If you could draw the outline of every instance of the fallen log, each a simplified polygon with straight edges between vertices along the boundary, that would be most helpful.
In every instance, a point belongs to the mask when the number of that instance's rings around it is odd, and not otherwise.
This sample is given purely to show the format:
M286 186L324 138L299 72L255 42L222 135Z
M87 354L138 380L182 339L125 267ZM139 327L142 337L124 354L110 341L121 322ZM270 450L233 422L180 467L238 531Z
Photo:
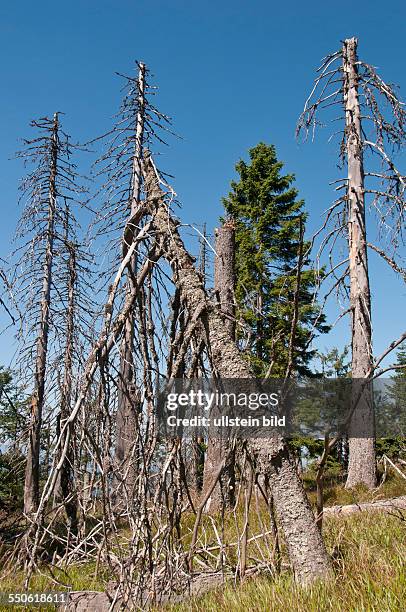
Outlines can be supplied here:
M183 592L162 592L155 601L151 601L146 593L139 603L141 609L147 609L153 606L174 603L179 603L192 597L198 597L209 591L218 587L227 580L233 580L233 574L225 575L221 572L215 572L211 573L203 573L193 576L190 581L186 584ZM57 607L60 612L114 612L125 609L133 609L129 603L127 608L124 604L121 596L117 596L114 590L106 592L82 591L71 591L69 597L68 603Z
M380 500L372 502L357 503L348 505L338 505L324 508L323 515L326 516L340 516L347 515L358 512L371 511L381 511L390 513L396 510L406 510L406 495L386 500Z

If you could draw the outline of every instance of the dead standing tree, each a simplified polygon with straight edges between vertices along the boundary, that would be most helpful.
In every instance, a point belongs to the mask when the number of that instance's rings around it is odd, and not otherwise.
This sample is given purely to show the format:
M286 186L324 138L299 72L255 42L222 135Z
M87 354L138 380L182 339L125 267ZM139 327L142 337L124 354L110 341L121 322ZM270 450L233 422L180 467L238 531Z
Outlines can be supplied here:
M26 241L16 250L12 286L25 308L20 335L22 346L20 361L26 374L32 371L31 364L34 363L33 381L24 495L24 513L31 515L37 509L39 494L40 464L40 442L47 381L47 369L50 359L50 345L51 339L54 350L57 333L55 321L58 311L63 306L58 296L58 289L55 274L58 269L65 242L65 213L67 202L71 204L80 188L76 186L76 173L70 158L76 146L71 144L59 121L59 112L52 119L44 118L32 122L32 126L39 130L38 138L24 141L26 146L17 156L34 165L34 169L22 183L21 187L26 204L17 233L17 239ZM54 367L49 378L54 380L56 371Z
M75 339L74 335L75 327L75 308L77 275L75 245L69 242L68 224L69 222L67 210L67 218L66 239L69 254L67 264L67 300L66 323L66 338L64 354L63 375L63 379L61 391L61 405L56 434L59 438L61 424L68 418L72 401L73 391L73 357ZM59 484L56 489L56 498L65 502L67 515L72 531L76 533L77 527L77 511L76 504L73 498L73 488L72 477L74 460L71 443L68 448L67 454L61 470Z
M59 412L56 418L56 439L58 439L62 428L70 413L76 390L77 374L82 364L84 345L93 340L92 326L91 322L94 316L94 305L90 295L92 275L92 256L79 239L77 222L66 201L63 224L63 233L58 241L58 264L54 277L54 283L58 289L58 296L62 303L55 317L62 368L62 373L59 387ZM65 460L62 466L55 490L55 501L64 504L69 526L72 533L76 533L78 525L78 502L76 494L77 485L74 481L77 476L76 472L78 460L75 450L75 437L72 431ZM74 168L70 167L70 178L76 180ZM84 192L83 188L75 187L80 192Z
M53 256L54 231L56 211L56 181L58 158L58 131L59 127L58 114L55 113L52 127L48 124L45 128L49 134L49 139L46 144L49 148L49 175L46 179L48 183L48 201L45 255L43 267L43 285L42 290L40 323L38 331L34 389L31 405L31 418L24 491L24 510L26 514L30 514L37 508L39 492L39 472L40 436L44 399L48 338Z
M28 181L22 188L29 191L29 208L24 211L28 221L33 218L39 221L38 232L32 243L32 249L36 248L36 240L40 239L41 251L39 264L42 268L40 284L42 284L39 308L40 311L36 334L34 386L31 403L31 420L29 428L29 435L25 476L24 497L24 510L27 515L32 513L37 509L39 494L40 460L40 437L44 399L49 327L52 273L54 253L54 236L57 211L57 197L56 178L58 170L59 144L59 120L57 112L52 120L44 119L31 124L40 129L41 136L33 141L26 141L28 148L22 155L36 159L39 155L39 164L35 171L28 177ZM37 218L44 214L44 219Z
M235 342L235 299L234 295L235 287L235 228L233 222L229 221L216 230L214 272L214 284L215 298L218 303L224 318L224 323L231 340ZM207 508L211 511L217 511L221 508L231 508L235 501L235 449L232 441L209 437L207 444L207 451L204 469L204 493L211 485L212 479L218 465L225 459L225 465L218 482L211 494Z
M405 141L405 113L393 87L385 83L377 74L373 67L359 60L357 56L357 39L351 38L344 41L342 49L326 57L318 71L319 73L298 124L298 132L303 129L307 132L316 128L318 111L323 108L341 106L344 114L344 126L340 154L342 162L346 162L347 178L339 180L337 190L345 188L345 195L341 197L329 208L323 228L327 230L320 249L320 254L329 248L330 272L327 276L335 278L332 290L347 292L345 281L349 279L349 295L351 319L352 359L352 377L357 380L372 376L375 369L372 346L371 298L367 247L374 249L378 254L382 254L382 250L368 242L366 226L366 195L371 194L371 203L379 218L381 229L385 228L394 257L383 257L396 272L400 268L395 260L397 246L404 222L405 206L405 179L397 169L391 157L392 149L401 147ZM376 471L374 441L374 414L368 386L353 412L349 428L349 461L347 487L362 483L371 488L376 485ZM341 236L348 242L348 258L338 264L333 263L332 254ZM365 171L365 153L370 153L369 161L370 169ZM387 103L388 110L381 110L380 98ZM377 157L380 162L379 168L375 168L373 160ZM378 186L367 184L367 179L378 182ZM346 266L344 272L339 272L342 265Z
M191 449L191 482L192 488L197 494L201 493L204 482L205 450L205 442L203 436L194 436L192 440ZM199 336L195 341L195 344L192 348L193 358L188 374L191 377L200 376L204 376L203 350L204 344ZM203 226L202 236L200 238L200 253L199 270L201 274L204 287L206 288L207 239L206 222ZM179 290L177 294L179 298Z
M148 82L149 72L145 65L139 61L137 78L125 76L125 94L117 118L116 125L101 139L109 138L106 150L96 164L101 167L99 174L106 178L102 188L103 205L98 215L98 235L113 235L113 245L114 261L109 273L125 258L142 221L141 202L142 185L141 162L143 147L161 139L157 132L168 131L169 118L158 111L150 101L157 89ZM142 354L148 358L145 348L151 340L151 310L152 306L151 297L152 279L145 294L137 297L137 304L126 319L124 332L120 342L119 373L117 388L117 403L115 441L115 468L116 476L126 491L125 496L130 498L138 472L137 459L138 452L134 445L141 407L141 387L151 392L150 376L153 364L146 364ZM131 255L131 266L124 266L127 278L125 293L131 294L140 259L143 255L137 248ZM139 245L142 249L145 241L140 241Z
M133 359L134 313L131 314L126 321L121 347L120 360L120 377L117 416L116 447L116 461L122 466L122 470L126 473L126 488L132 490L135 484L137 467L134 461L128 466L131 457L136 431L136 413L140 408L136 385ZM124 234L124 242L136 232L136 219L140 205L141 181L141 163L144 133L145 97L145 84L146 68L144 64L140 62L138 80L136 90L136 106L130 110L136 114L133 163L131 181L129 203L130 216ZM132 257L130 265L132 273L128 275L128 285L127 292L131 292L133 285L133 278L137 271L137 258L135 252ZM125 245L127 249L131 243L131 238L129 243Z
M345 112L346 149L348 173L347 193L348 219L349 269L351 317L352 359L351 372L354 379L366 378L373 365L372 342L371 298L369 280L367 246L366 241L364 175L361 123L361 112L358 93L358 77L356 48L357 44L355 39L348 39L343 46L343 93ZM372 489L376 483L376 467L374 441L374 414L371 394L364 393L351 422L349 433L349 455L347 487L351 487L361 482ZM366 433L365 437L357 437L357 431Z

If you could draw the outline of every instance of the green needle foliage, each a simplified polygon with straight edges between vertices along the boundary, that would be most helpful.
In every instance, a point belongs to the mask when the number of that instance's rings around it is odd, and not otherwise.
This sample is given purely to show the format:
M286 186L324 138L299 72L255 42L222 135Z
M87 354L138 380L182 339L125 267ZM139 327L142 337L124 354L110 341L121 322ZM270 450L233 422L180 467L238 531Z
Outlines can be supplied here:
M283 163L278 161L275 147L261 142L249 151L250 162L239 161L236 166L240 179L231 183L231 191L223 201L227 218L234 221L236 229L236 291L237 315L248 335L248 341L244 347L258 375L263 376L267 373L275 377L283 377L287 368L289 353L289 341L293 319L297 268L300 249L301 227L305 223L304 201L297 199L298 192L294 185L294 174L282 174ZM313 295L317 280L315 270L311 267L308 253L309 243L304 242L303 247L304 254L298 298L299 303L298 320L293 348L293 370L299 375L311 375L309 365L315 353L309 348L313 326L317 334L328 332L324 315L320 315L319 307L313 304Z
M378 457L385 455L394 460L406 460L406 442L405 438L406 426L406 414L405 410L406 402L406 348L402 347L397 351L396 369L391 377L392 384L388 392L384 396L383 405L379 406L377 418L383 420L387 419L386 427L389 431L393 429L394 433L393 437L381 437L376 440L376 449Z
M25 457L24 453L25 441L24 436L28 415L28 406L22 390L15 382L12 372L0 366L0 511L6 509L10 512L15 508L22 505L24 470Z

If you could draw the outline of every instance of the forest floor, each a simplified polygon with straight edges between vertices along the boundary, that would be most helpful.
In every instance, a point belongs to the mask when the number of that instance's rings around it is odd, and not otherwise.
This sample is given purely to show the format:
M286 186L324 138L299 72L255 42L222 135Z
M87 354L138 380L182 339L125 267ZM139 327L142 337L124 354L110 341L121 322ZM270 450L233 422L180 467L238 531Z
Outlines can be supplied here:
M406 594L406 510L391 513L365 512L344 516L326 516L323 523L323 531L328 550L333 560L335 575L334 580L327 584L318 584L306 589L298 588L285 562L283 571L278 577L270 579L269 575L246 579L244 583L235 586L232 582L180 604L167 605L164 609L168 612L214 612L218 610L242 612L320 612L338 610L346 612L397 612L405 609ZM406 495L406 481L392 473L380 487L371 492L361 488L349 491L333 479L327 484L324 494L326 506L343 505L381 500ZM73 591L104 591L111 577L107 569L99 568L97 574L94 562L76 567L69 567L68 583ZM0 581L0 591L23 591L24 573L16 572ZM34 575L30 587L31 591L53 591L62 589L54 586L45 568L43 575ZM304 479L312 504L315 497L313 482L311 477ZM233 541L235 534L231 532L225 536L225 541ZM40 608L16 607L12 609L38 610ZM11 608L0 606L0 612L9 612ZM256 521L253 515L252 520L254 531ZM60 577L67 581L67 576L61 573Z
M362 513L344 517L331 517L324 521L324 532L327 548L332 557L335 571L335 578L331 583L318 584L306 589L300 588L294 583L291 573L287 572L272 580L267 577L261 577L250 579L236 587L232 585L215 589L203 596L183 603L166 607L167 612L216 612L220 610L228 612L321 612L329 611L352 612L400 612L405 610L406 596L406 512L403 519L383 513Z

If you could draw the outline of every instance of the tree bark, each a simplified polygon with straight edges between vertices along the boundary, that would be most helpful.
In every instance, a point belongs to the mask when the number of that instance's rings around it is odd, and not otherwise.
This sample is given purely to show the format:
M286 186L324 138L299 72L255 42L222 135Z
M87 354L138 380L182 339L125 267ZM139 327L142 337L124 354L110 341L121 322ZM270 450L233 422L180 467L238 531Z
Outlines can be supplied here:
M76 266L75 245L68 242L68 234L66 237L69 251L68 272L68 301L66 335L66 341L64 361L64 376L61 397L61 407L58 421L57 434L57 439L59 438L61 427L69 416L71 410L72 396L73 345L74 341L75 288L76 284ZM59 476L59 481L56 486L55 497L56 501L63 501L70 529L75 533L77 532L78 523L77 508L77 501L74 495L73 476L74 453L73 450L73 436L71 432L68 448ZM65 440L63 435L61 448L63 448ZM75 424L71 423L68 427L73 428ZM68 219L66 230L68 232Z
M223 226L217 229L215 245L216 255L214 265L214 288L217 301L224 316L223 324L228 333L231 340L235 342L235 302L234 298L235 282L235 228L232 222L226 222ZM235 451L229 440L209 437L205 462L203 492L210 486L214 472L223 459L225 460L225 467L208 501L207 509L211 511L218 511L223 505L227 508L231 508L235 502Z
M191 451L191 459L192 463L191 470L191 478L192 488L198 495L202 492L204 484L205 447L204 437L199 436L195 436L192 438ZM201 238L200 263L199 268L202 278L203 287L206 288L206 239L207 235L206 228L206 223L203 224L203 234ZM194 363L191 364L190 371L190 376L201 376L201 370L199 362L204 345L201 339L196 343L194 354Z
M138 392L137 394L133 358L134 311L132 311L126 320L120 352L120 378L118 392L118 406L116 420L116 465L120 481L125 474L125 487L130 496L135 483L137 472L137 457L133 450L134 442L136 437L137 415L139 408ZM138 106L132 176L130 207L130 215L124 235L124 242L128 241L128 236L133 236L135 229L135 221L140 203L141 175L142 149L143 144L145 101L145 76L146 68L144 64L140 63L138 81ZM133 275L136 276L137 262L137 257L134 252L130 265ZM133 281L130 274L127 283L127 296L131 293L133 286ZM124 245L128 250L129 244Z
M312 510L284 440L279 437L264 440L258 439L249 441L248 448L256 466L257 474L270 474L270 482L276 512L284 533L290 558L297 581L302 584L310 584L316 580L330 577L332 570L321 534L316 524ZM151 158L145 155L145 177L149 211L153 216L153 223L157 233L163 237L163 255L171 265L175 284L179 289L191 315L201 312L201 320L205 330L213 361L219 375L223 378L253 378L253 373L249 365L242 357L234 341L230 338L229 331L224 324L224 318L218 307L208 301L200 276L195 268L191 257L185 248L177 229L177 225L169 213L159 185Z
M361 119L358 93L357 38L344 40L343 52L344 98L346 126L346 148L348 167L348 228L350 291L352 347L352 376L353 380L365 378L371 373L373 364L372 347L371 302L368 268L365 214L365 202L363 156ZM374 438L374 414L370 390L368 385L352 415L349 430L349 460L346 487L349 488L361 483L372 489L376 484L376 468ZM355 383L355 396L357 395Z
M224 314L225 326L229 333L230 338L235 341L235 300L234 296L235 286L235 228L233 222L226 222L224 225L216 230L216 240L215 245L216 255L214 265L214 286L216 297L220 305L220 311Z
M25 474L24 497L24 512L29 515L35 512L38 506L39 500L40 456L40 438L44 400L47 355L49 328L49 311L50 307L53 254L54 227L56 210L56 185L58 150L58 131L59 125L57 112L55 113L50 146L50 168L48 198L48 216L45 255L43 270L43 281L40 307L41 311L39 329L36 345L35 379L33 393L31 401L31 416Z

